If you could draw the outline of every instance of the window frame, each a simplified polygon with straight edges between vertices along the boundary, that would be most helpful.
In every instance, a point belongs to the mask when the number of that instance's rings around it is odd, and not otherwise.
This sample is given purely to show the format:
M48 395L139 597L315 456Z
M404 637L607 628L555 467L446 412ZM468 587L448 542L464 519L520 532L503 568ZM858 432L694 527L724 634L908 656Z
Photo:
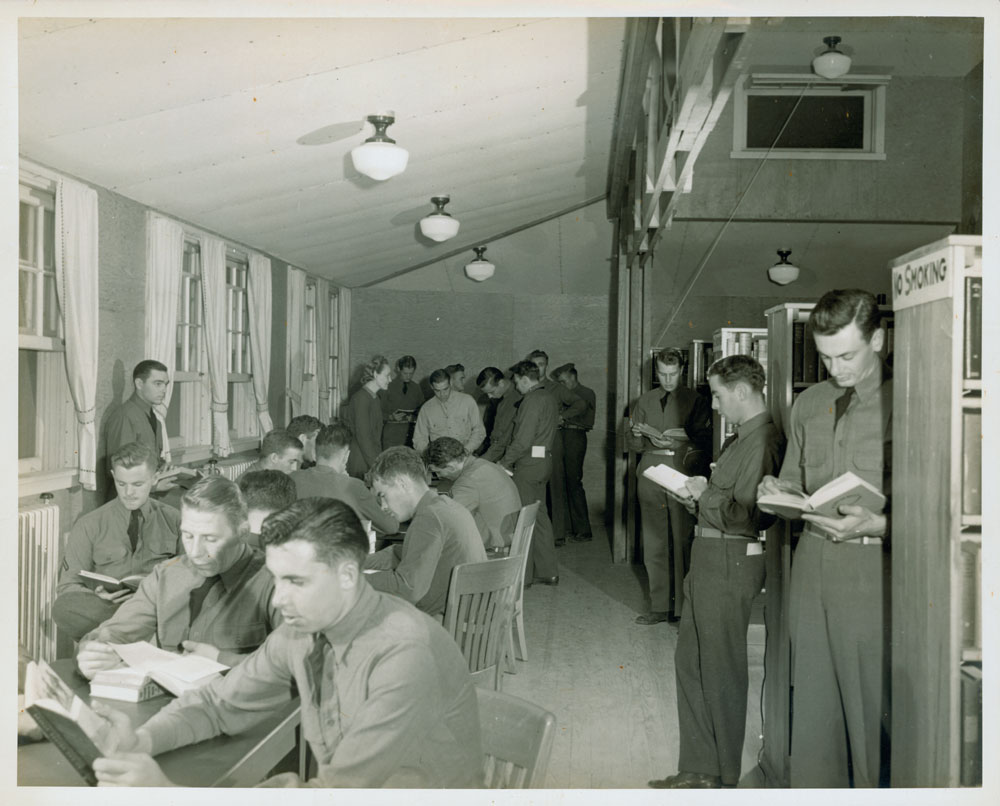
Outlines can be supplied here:
M249 338L249 255L243 251L227 245L226 254L226 304L228 411L229 435L234 452L253 449L259 441L259 422L256 410L256 400L253 388L253 369ZM241 340L240 350L233 352L233 338Z
M738 159L885 160L885 120L887 76L848 76L836 81L825 80L811 75L758 73L741 75L735 85L733 95L733 145L730 158ZM860 149L788 149L746 148L748 117L747 96L788 96L797 97L801 94L805 97L830 97L859 96L864 99L864 146Z

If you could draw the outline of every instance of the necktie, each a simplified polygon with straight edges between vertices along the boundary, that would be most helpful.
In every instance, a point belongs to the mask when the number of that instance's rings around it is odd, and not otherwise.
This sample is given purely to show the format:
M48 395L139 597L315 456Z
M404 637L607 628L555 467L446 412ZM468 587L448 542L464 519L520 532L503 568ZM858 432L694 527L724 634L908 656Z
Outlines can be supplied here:
M736 441L738 437L738 433L733 433L725 440L720 450L720 457L726 450L730 445Z
M324 633L314 633L312 649L304 662L313 703L318 709L321 702L321 692L326 651L330 644Z
M149 422L155 438L157 431L157 419L152 409L150 409L148 416Z
M661 411L665 411L665 410L670 394L669 392L665 392L660 401Z
M409 383L405 381L402 384L402 393L405 397L406 393L407 395Z
M835 419L834 428L847 411L851 399L855 392L854 387L850 387L835 401Z
M206 578L203 583L199 587L192 590L190 594L189 605L189 626L194 623L200 612L204 602L210 590L222 578L218 575Z
M141 528L142 516L139 509L135 509L130 512L130 519L127 529L127 533L129 538L131 551L134 553L136 549Z

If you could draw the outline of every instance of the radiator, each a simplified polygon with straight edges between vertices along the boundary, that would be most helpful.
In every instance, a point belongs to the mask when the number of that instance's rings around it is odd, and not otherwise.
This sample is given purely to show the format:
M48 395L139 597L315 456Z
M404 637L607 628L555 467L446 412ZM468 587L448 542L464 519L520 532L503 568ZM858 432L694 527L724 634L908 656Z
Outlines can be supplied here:
M59 508L52 503L18 509L19 599L18 639L32 659L53 662L56 658L56 628L52 618L52 607L55 599L59 570Z
M250 458L240 459L231 463L224 464L220 464L218 468L220 473L226 478L235 481L257 460L254 456Z

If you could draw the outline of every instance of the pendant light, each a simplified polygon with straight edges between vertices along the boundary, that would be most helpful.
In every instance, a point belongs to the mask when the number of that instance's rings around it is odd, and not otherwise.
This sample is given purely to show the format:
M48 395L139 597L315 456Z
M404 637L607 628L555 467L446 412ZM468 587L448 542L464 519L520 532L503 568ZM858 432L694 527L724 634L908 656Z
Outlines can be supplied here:
M472 248L476 254L476 258L465 266L465 273L471 279L477 282L482 282L493 276L495 269L495 265L491 262L483 258L483 254L486 250L487 246L480 246Z
M375 127L375 134L367 139L364 143L352 149L351 155L354 166L357 171L375 180L383 181L403 172L407 166L408 152L396 144L394 140L387 136L386 129L395 119L393 111L382 114L368 116L367 120Z
M837 79L848 73L852 62L851 58L836 48L842 38L835 36L824 37L824 43L828 46L827 50L813 59L812 66L815 73L825 79Z
M800 272L800 268L788 262L787 258L791 254L791 250L776 250L781 260L768 269L768 276L771 281L779 285L786 285L794 281L798 278Z
M444 210L444 206L451 200L447 194L434 195L430 200L435 206L435 211L421 219L419 223L422 234L426 237L437 242L442 242L454 237L459 232L460 222Z

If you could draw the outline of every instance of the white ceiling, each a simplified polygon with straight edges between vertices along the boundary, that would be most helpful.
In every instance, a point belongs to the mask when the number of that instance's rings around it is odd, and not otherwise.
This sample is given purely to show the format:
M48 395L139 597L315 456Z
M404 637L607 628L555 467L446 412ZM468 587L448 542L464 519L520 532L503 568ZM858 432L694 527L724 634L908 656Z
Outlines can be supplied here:
M620 70L624 19L563 19L486 20L210 19L21 19L19 57L20 153L346 285L367 284L465 244L473 245L603 194ZM388 134L411 153L407 172L381 184L356 173L348 153L372 131L363 118L385 109L397 114ZM458 238L439 245L421 237L416 222L433 208L428 198L441 191L453 197L448 210L462 222ZM321 129L340 122L346 138L317 145L299 145L300 138L324 140Z

